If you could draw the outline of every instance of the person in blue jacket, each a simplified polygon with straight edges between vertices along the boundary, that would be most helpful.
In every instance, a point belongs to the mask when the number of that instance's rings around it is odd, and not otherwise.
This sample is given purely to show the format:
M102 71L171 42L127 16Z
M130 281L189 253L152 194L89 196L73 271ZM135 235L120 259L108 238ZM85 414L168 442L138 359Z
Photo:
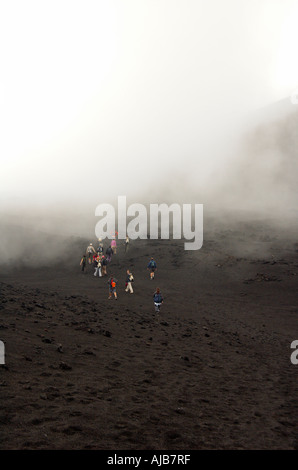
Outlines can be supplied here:
M160 288L157 288L154 294L153 295L154 304L155 308L155 312L158 313L160 312L160 308L163 302L163 298L160 292Z
M156 263L153 257L152 257L148 264L147 268L150 272L150 279L153 280L155 275L155 270L156 272L157 267Z

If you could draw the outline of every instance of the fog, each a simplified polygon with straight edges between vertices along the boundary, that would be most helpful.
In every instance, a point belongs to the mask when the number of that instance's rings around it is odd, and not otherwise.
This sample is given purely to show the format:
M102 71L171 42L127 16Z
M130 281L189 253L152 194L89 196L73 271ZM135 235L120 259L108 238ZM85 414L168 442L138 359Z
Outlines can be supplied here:
M296 1L252 0L201 1L193 0L183 3L176 0L60 1L42 2L28 0L1 3L0 14L1 64L0 88L1 164L0 208L2 224L2 257L7 253L12 233L33 239L31 229L47 233L94 237L95 209L99 203L116 203L118 195L126 195L129 202L203 203L205 217L242 212L249 218L260 217L276 219L287 216L289 221L297 212L297 106L289 98L298 85L298 64L296 60L298 6Z

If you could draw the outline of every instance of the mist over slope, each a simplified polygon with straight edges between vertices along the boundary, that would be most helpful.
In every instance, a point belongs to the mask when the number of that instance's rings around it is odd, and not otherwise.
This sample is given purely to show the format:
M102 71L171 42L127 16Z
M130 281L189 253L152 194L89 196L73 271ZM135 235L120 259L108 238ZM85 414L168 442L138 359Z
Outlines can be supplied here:
M196 183L197 173L204 173L204 168L199 169L187 168L181 158L181 171L173 173L169 170L168 177L164 176L153 192L149 189L144 197L147 203L155 202L204 203L205 212L218 216L223 215L223 219L227 216L239 211L246 215L248 219L259 217L275 220L292 217L296 210L298 199L298 188L297 184L298 164L297 152L298 144L298 107L291 105L289 98L267 108L254 116L252 122L246 127L241 136L235 136L234 144L229 148L222 148L222 160L202 182Z
M298 189L297 184L298 162L297 154L298 142L298 114L296 109L289 114L273 121L260 124L246 133L239 148L239 153L223 177L223 180L216 193L219 201L223 201L227 208L241 208L255 211L257 213L262 213L273 218L289 215L296 209L298 200Z
M295 227L297 216L298 188L297 184L298 164L297 154L298 142L298 107L286 106L283 102L282 109L274 107L261 114L261 119L248 129L241 139L234 155L210 175L206 175L204 184L197 185L195 172L190 168L184 166L181 158L181 172L172 171L170 165L167 173L158 174L153 166L152 173L153 185L149 174L148 187L144 186L142 192L135 192L133 186L128 185L127 206L136 202L145 204L149 212L151 203L204 204L204 238L216 226L218 231L233 227L235 231L243 223L260 219L269 229L274 225L284 231L285 225L289 229ZM91 241L95 240L95 226L98 219L95 215L95 209L99 203L111 203L117 212L117 199L120 193L106 199L98 185L98 198L78 204L74 198L73 204L64 200L48 205L37 200L36 203L15 202L6 206L2 199L0 223L0 253L1 265L11 262L35 264L40 262L52 264L68 252L71 257L71 244L69 237L73 240L85 239Z
M75 258L79 258L81 252L77 249L80 244L80 237L74 237L58 235L39 230L38 224L32 227L8 223L6 224L1 219L1 225L0 264L14 269L18 269L28 266L36 267L43 266L52 266L58 263L62 263L66 264ZM26 277L26 273L24 269L24 280Z

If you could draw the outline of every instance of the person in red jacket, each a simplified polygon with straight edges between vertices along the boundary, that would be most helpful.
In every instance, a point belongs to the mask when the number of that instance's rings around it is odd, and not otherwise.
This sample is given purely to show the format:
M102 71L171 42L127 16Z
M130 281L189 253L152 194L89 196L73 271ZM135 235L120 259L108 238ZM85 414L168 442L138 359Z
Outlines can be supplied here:
M108 281L109 287L109 296L108 298L109 300L112 299L112 294L114 294L115 300L117 300L117 296L116 287L118 281L112 274Z

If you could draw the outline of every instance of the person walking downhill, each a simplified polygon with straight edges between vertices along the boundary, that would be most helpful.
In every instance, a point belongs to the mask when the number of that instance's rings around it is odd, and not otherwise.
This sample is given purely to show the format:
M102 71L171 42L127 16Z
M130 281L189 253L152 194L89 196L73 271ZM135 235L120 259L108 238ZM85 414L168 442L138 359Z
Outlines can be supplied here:
M111 248L113 252L113 254L116 254L117 252L117 245L116 240L114 237L111 242Z
M112 262L111 261L112 255L113 255L113 251L111 247L111 245L107 248L106 253L106 258L108 263Z
M108 281L109 287L109 295L108 299L111 300L112 298L112 294L114 294L115 300L117 300L117 296L116 287L118 280L111 275L111 276Z
M95 269L94 276L96 277L98 274L98 277L102 277L101 266L101 261L99 256L97 256L95 263Z
M150 272L150 279L153 280L155 275L155 270L156 272L157 267L156 263L153 257L152 257L148 264L147 268Z
M127 272L126 283L126 287L125 291L128 292L128 290L131 294L133 293L132 282L134 282L134 278L132 274L128 268Z
M99 256L102 256L103 252L103 245L102 240L100 237L98 240L99 243L98 244L97 252Z
M108 264L107 260L103 254L101 261L101 264L102 276L106 276L107 274L107 264Z
M85 253L82 257L82 258L80 262L80 264L82 272L84 272L86 265L87 261Z
M129 248L129 241L130 241L128 236L126 236L125 245L125 253L127 253Z
M158 313L160 312L160 308L163 302L163 298L160 292L160 290L158 287L153 295L155 310L156 313Z
M92 244L93 243L90 243L87 248L86 251L87 257L88 255L88 261L90 265L91 263L92 257L94 253L96 253L94 248Z
M97 261L98 255L95 251L95 253L92 258L92 263L95 268L97 265Z

